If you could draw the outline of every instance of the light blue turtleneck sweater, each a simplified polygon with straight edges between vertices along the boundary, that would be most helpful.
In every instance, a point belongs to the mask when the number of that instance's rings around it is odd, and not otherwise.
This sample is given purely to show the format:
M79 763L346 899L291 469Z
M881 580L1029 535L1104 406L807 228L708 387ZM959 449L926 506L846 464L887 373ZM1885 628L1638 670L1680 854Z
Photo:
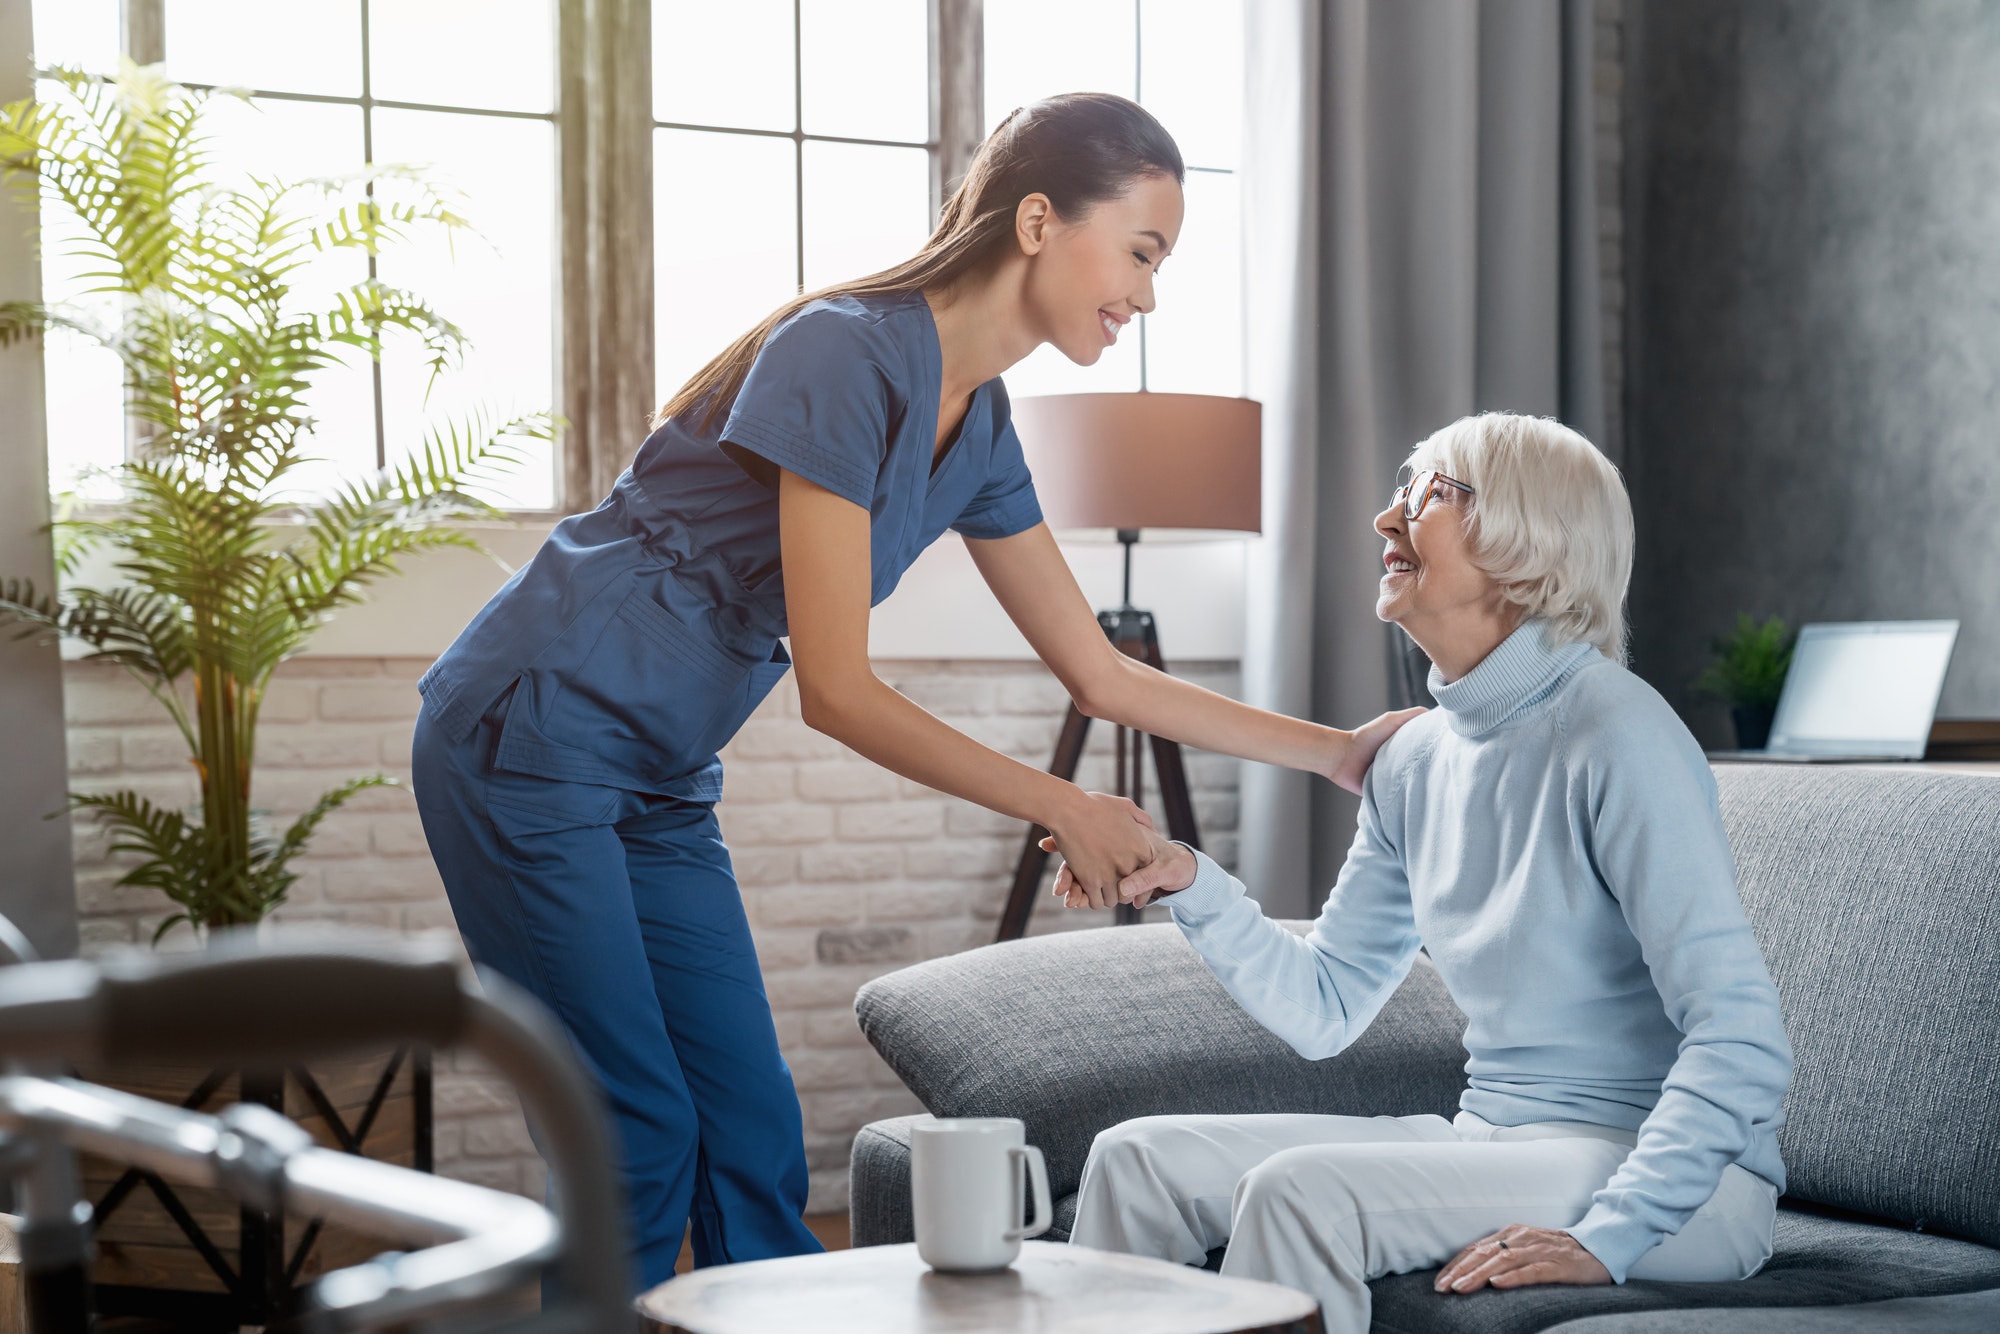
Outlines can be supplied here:
M1588 645L1548 643L1543 621L1528 621L1460 681L1429 680L1440 707L1402 728L1379 753L1365 782L1357 835L1323 912L1303 939L1264 918L1242 885L1202 855L1193 885L1165 900L1189 940L1244 1009L1310 1060L1333 1056L1364 1032L1425 947L1468 1021L1465 1109L1495 1125L1570 1120L1636 1131L1636 1146L1570 1232L1621 1282L1639 1256L1686 1224L1734 1162L1783 1189L1783 1169L1775 1138L1793 1062L1775 990L1740 905L1712 775L1692 736L1656 691Z

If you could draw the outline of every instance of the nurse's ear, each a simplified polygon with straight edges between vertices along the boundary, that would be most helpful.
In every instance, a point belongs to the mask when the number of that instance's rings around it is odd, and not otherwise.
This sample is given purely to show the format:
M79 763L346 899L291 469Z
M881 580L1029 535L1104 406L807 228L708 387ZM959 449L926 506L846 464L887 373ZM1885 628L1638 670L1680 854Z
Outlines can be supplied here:
M1037 255L1048 242L1058 219L1051 201L1047 195L1038 192L1025 195L1017 205L1016 216L1016 238L1022 253L1029 256Z

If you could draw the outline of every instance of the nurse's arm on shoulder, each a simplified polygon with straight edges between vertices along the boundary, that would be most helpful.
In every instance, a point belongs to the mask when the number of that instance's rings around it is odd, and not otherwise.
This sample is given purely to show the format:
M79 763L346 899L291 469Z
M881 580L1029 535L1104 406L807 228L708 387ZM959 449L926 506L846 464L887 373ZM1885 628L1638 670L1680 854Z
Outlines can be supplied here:
M1019 820L1043 825L1057 836L1080 884L1105 906L1115 902L1117 881L1150 858L1149 817L1125 798L1093 793L985 747L932 716L875 676L867 653L872 579L870 516L868 510L786 469L779 480L780 538L791 649L805 723L901 775Z
M1261 710L1158 671L1122 653L1107 639L1048 528L1044 523L1010 537L965 542L981 574L1017 627L1084 713L1202 749L1319 774L1357 794L1376 751L1402 725L1423 712L1420 708L1385 714L1351 732Z

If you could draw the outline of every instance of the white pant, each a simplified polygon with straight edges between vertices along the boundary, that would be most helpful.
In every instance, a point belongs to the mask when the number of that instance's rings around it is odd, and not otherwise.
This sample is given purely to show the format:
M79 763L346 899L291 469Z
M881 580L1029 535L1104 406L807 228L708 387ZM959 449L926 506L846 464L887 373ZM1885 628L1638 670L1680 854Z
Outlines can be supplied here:
M1226 1243L1223 1273L1277 1282L1318 1298L1329 1334L1363 1334L1371 1323L1368 1279L1442 1265L1465 1246L1510 1224L1563 1229L1579 1222L1635 1142L1630 1132L1564 1121L1500 1128L1462 1111L1452 1123L1436 1115L1367 1118L1313 1115L1165 1116L1129 1120L1096 1136L1083 1176L1071 1243L1193 1264ZM1714 1195L1680 1231L1640 1257L1629 1277L1689 1281L1739 1279L1755 1273L1770 1256L1777 1191L1760 1177L1732 1164Z

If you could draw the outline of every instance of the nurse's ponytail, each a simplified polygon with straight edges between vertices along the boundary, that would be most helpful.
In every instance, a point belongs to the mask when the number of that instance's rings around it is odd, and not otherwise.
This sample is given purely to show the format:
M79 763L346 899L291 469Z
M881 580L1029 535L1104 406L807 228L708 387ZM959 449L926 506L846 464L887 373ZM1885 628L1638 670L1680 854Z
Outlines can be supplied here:
M1055 96L1015 110L988 136L945 206L935 232L914 257L888 270L804 294L789 300L702 368L655 414L652 425L699 410L698 426L707 430L727 414L754 359L775 327L809 302L824 297L882 295L944 287L984 266L1012 239L1019 200L1034 192L1047 195L1057 215L1073 223L1097 203L1122 195L1136 178L1158 174L1183 182L1186 169L1176 144L1155 118L1136 103L1111 94L1075 93Z

